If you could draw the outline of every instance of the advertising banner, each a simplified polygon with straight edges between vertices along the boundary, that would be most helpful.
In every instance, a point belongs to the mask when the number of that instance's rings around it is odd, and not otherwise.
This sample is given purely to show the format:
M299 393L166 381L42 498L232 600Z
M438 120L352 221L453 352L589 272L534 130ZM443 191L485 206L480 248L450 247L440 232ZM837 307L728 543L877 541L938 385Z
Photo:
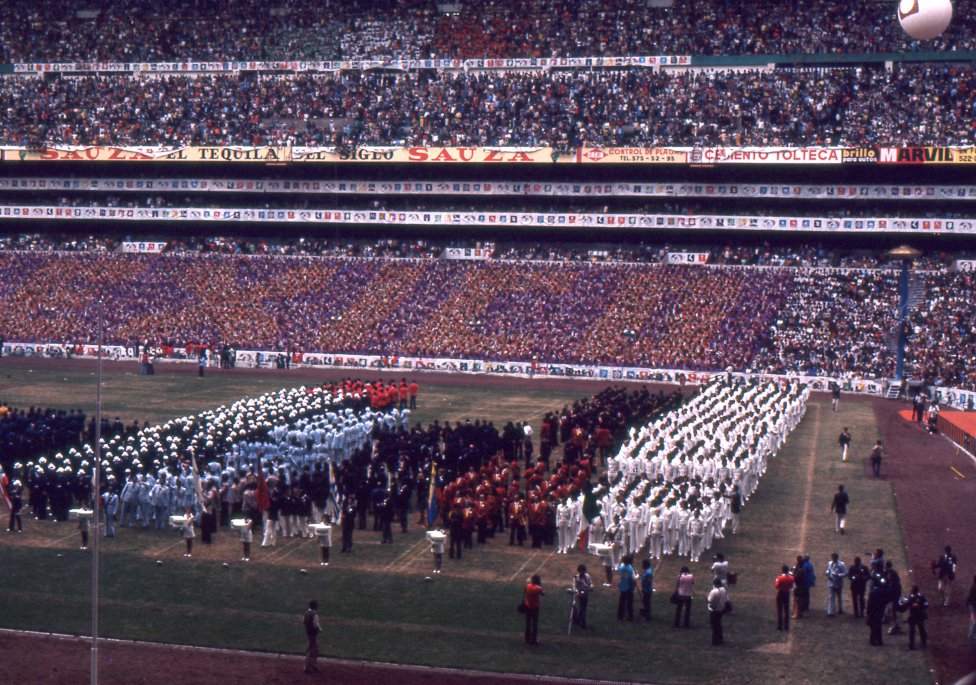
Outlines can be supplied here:
M683 252L668 252L666 255L666 262L669 264L694 264L699 265L708 263L709 253Z
M700 160L696 163L705 164L779 164L826 165L841 164L843 155L842 148L806 147L802 148L788 147L716 147L712 148L701 148L692 152L692 158L700 151Z
M308 353L293 353L291 368L328 368L466 373L529 378L545 378L549 377L699 385L727 372L692 371L635 367L596 366L573 364L558 364L528 361L496 361L448 358L404 357L357 354ZM805 382L815 391L829 391L831 382L836 381L845 392L882 396L888 384L887 380L755 373L732 373L734 377L780 383ZM3 344L3 356L37 356L69 358L73 357L90 358L97 356L97 347L92 344L59 344L8 342ZM242 367L273 366L283 352L271 350L237 350L234 365ZM933 396L943 405L958 408L972 408L976 400L976 393L939 387ZM103 346L103 356L117 360L132 360L137 356L134 348L121 346ZM194 356L183 353L187 346L157 351L161 359L172 361L196 361Z
M903 200L908 201L931 200L976 201L976 185L873 185L837 184L807 185L763 183L625 182L603 183L583 183L524 181L459 181L293 180L226 178L185 178L80 177L76 176L48 177L0 177L0 192L73 191L125 193L159 192L204 193L370 195L428 196L433 195L458 196L559 197L752 198L764 200L825 199L833 201Z
M935 387L931 389L932 399L939 404L942 409L954 409L968 411L972 411L976 410L976 392L967 390L941 387Z
M552 57L467 59L333 60L212 61L156 62L35 62L4 65L3 73L26 76L48 73L107 73L150 74L155 73L178 74L237 73L242 71L275 73L386 70L411 71L436 69L441 70L499 70L578 69L638 67L657 69L661 67L687 67L692 63L689 55L659 56Z
M108 146L60 146L35 149L8 147L1 148L3 161L52 162L243 162L278 163L290 161L291 147L280 147L212 146L208 147Z
M936 164L942 165L949 164L976 164L976 147L969 146L967 147L882 147L878 149L878 164L907 164L916 165L923 164L927 165Z
M37 149L3 145L0 149L0 161L93 162L190 162L198 163L247 162L271 164L300 163L305 164L324 163L525 165L530 164L672 165L711 166L724 165L794 165L817 166L858 163L897 164L976 164L976 148L880 148L872 155L862 154L865 150L834 147L669 147L650 148L630 147L587 147L564 149L545 147L419 147L371 146L348 148L297 146L199 146L177 147L145 146L56 146Z
M120 247L121 251L125 253L157 254L162 252L165 248L167 243L163 242L123 242Z
M81 207L62 206L0 205L0 219L37 220L187 222L350 224L355 225L490 226L545 228L582 227L611 230L622 227L652 230L731 230L792 232L909 233L976 233L976 219L861 217L863 218L719 215L497 212L471 212L222 208L128 208L93 206Z
M691 148L651 148L629 147L588 148L584 147L577 150L577 162L584 164L684 164L689 162Z
M480 248L446 248L441 255L443 259L454 260L485 261L490 259L494 248L486 247Z

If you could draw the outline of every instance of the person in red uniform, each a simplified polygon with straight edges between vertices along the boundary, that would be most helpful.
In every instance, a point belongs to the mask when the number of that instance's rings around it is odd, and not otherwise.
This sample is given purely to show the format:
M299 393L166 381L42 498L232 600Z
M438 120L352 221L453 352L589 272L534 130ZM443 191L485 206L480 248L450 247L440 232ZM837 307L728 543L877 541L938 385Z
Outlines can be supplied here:
M408 387L409 395L409 407L411 410L416 409L416 404L417 396L419 392L419 384L415 381L411 381Z
M783 565L781 574L776 579L774 585L776 592L777 630L782 630L789 631L790 615L790 597L795 582L788 566Z
M612 433L606 426L601 424L595 434L595 443L598 448L602 466L606 466L612 440Z
M475 524L477 532L477 544L485 544L487 541L489 525L489 510L485 495L479 494L478 499L474 504L474 508Z
M532 548L541 548L548 513L546 503L538 494L531 493L528 509L528 525Z
M474 503L470 498L465 498L463 508L463 535L464 547L469 549L473 548L474 540L474 534L477 523L477 515Z
M513 545L517 542L519 546L523 546L526 536L527 511L522 496L517 494L510 497L508 512L508 519L510 532L509 545Z
M541 577L536 573L530 580L525 587L524 593L525 617L525 643L532 645L538 645L538 623L541 606L541 597L545 594L541 584Z

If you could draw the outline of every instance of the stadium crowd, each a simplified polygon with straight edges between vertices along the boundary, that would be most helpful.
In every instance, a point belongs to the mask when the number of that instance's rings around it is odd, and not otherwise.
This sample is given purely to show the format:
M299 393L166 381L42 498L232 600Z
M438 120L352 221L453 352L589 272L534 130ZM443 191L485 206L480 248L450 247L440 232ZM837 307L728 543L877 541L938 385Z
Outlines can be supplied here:
M550 146L560 151L583 145L697 146L964 145L974 142L972 99L964 96L976 89L976 72L968 66L900 65L892 71L867 69L677 72L626 69L554 72L394 74L366 72L245 78L231 75L177 76L89 76L66 79L7 78L0 94L0 143L33 147L52 145L278 145L354 147L359 146Z
M923 299L911 313L906 323L907 339L905 354L906 367L910 368L914 376L929 384L960 388L976 388L976 312L973 304L976 300L976 278L971 271L952 272L948 271L934 275L928 283Z
M954 24L944 37L924 45L907 37L898 26L893 8L886 3L770 2L677 1L671 8L655 8L640 0L525 0L503 4L489 0L466 0L443 8L452 11L443 14L434 0L365 2L330 0L266 3L255 0L228 0L189 4L177 15L148 0L93 0L76 6L46 0L13 4L0 20L0 62L232 60L281 60L524 57L630 55L793 54L970 50L976 42L966 0L957 1Z
M826 277L817 273L795 274L790 294L780 306L766 342L749 363L751 369L764 371L842 377L854 372L865 377L886 378L893 376L898 328L898 308L900 297L897 271L888 270L839 273Z
M129 346L138 341L178 348L197 345L278 351L348 353L546 363L595 364L700 370L738 369L759 372L890 378L897 350L899 287L895 270L814 270L724 267L702 268L663 264L424 259L250 256L227 254L128 255L104 252L0 251L0 335L6 341L90 343L94 338L94 302L97 295L104 302L106 341ZM971 383L968 349L971 287L966 277L919 272L919 288L931 288L933 308L919 313L908 370L918 376L940 359L952 359L939 375ZM940 297L949 282L962 286L958 297Z

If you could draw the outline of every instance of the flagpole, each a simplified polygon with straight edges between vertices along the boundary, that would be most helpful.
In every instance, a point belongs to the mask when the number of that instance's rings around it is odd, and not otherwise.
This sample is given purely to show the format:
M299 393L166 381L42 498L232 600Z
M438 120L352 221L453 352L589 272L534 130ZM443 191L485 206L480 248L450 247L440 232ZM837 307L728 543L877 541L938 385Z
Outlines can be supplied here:
M101 422L102 352L103 333L102 326L102 303L100 298L97 303L97 359L94 446L94 468L92 490L92 500L93 520L95 524L92 545L92 579L91 583L92 607L91 685L98 685L98 636L99 556L100 536L99 532L101 447Z
M426 530L431 530L436 520L436 516L439 515L439 508L436 502L436 483L437 471L436 462L432 458L431 467L431 472L430 483L428 492L427 515L426 517L427 521Z

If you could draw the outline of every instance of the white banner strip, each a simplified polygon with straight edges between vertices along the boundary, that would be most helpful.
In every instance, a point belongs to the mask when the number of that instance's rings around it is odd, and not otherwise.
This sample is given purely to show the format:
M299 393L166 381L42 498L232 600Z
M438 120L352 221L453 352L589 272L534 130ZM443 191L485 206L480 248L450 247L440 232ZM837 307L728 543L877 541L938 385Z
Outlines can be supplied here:
M504 181L466 182L436 181L290 180L178 178L137 179L132 178L21 177L17 178L0 178L0 191L23 192L53 191L126 192L177 192L210 193L384 195L423 196L435 195L458 196L587 197L736 198L782 200L812 199L847 200L901 200L916 201L933 200L976 201L976 185L815 185L711 183L549 183Z
M462 359L403 357L352 354L296 353L292 355L292 368L336 368L375 371L383 370L478 374L530 378L567 378L585 380L701 385L709 382L724 372L703 372L635 367L625 367L490 361ZM809 384L813 391L830 391L830 382L837 382L845 392L881 396L894 380L888 379L838 378L756 373L733 373L734 376L785 383L797 380ZM61 344L5 342L2 355L59 358L94 358L98 351L94 344ZM976 410L976 391L938 387L932 390L933 396L943 408ZM269 350L238 350L236 354L236 364L242 367L274 367L282 352ZM154 352L156 360L197 363L197 354L188 354L186 345L174 348L157 348ZM136 360L135 347L107 345L103 347L103 356L115 360Z
M725 373L627 367L492 361L464 359L403 357L355 354L293 353L291 363L292 368L338 368L371 371L385 370L477 374L532 378L568 378L585 380L650 382L673 384L705 384ZM810 384L812 390L828 391L831 382L837 381L845 391L880 396L889 382L884 379L838 379L815 376L734 373L735 376L786 383L798 380ZM94 344L61 344L4 342L3 356L30 356L60 358L94 358L98 351ZM236 365L243 367L273 367L282 352L271 350L237 350ZM196 361L196 354L186 354L186 345L173 348L155 349L156 359L176 361ZM117 360L135 360L136 354L134 347L107 345L102 347L105 357Z
M12 65L13 75L33 75L46 73L83 72L118 72L138 74L151 73L231 73L250 71L278 73L285 72L330 72L348 70L366 70L385 69L407 71L433 69L450 70L515 69L540 69L561 68L584 69L611 67L645 67L690 66L691 56L626 56L580 57L459 59L299 61L288 60L266 61L112 62L58 62L16 63Z
M534 228L582 227L616 229L621 228L679 230L743 230L796 232L905 233L947 233L976 234L976 219L867 217L858 218L773 216L570 213L386 211L372 210L324 210L232 208L127 208L92 206L82 207L16 205L0 205L0 219L63 221L105 221L277 223L455 226L500 226Z
M960 259L953 263L950 269L951 271L976 272L976 260Z

